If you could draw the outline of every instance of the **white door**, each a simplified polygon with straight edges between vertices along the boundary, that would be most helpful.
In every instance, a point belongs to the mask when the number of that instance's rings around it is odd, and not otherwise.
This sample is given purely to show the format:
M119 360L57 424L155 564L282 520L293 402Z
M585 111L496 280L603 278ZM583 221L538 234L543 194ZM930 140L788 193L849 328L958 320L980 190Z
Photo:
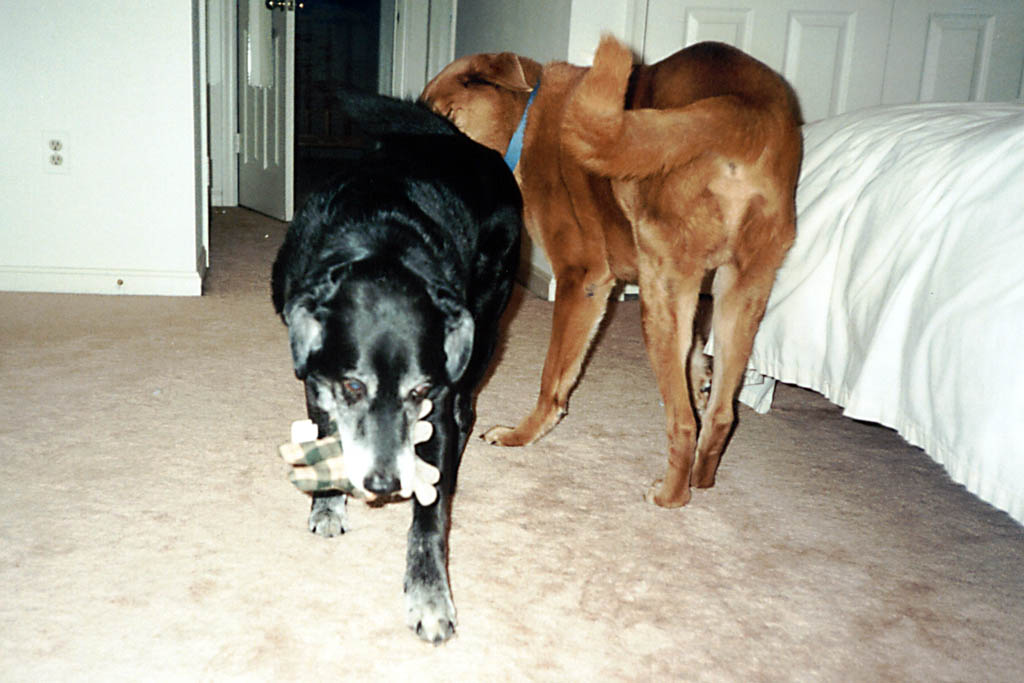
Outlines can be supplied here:
M680 0L649 0L643 56L646 63L658 60L685 46L705 40L725 42L744 50L785 76L799 96L805 120L812 121L847 111L881 103L892 5L878 0L714 0L693 4Z
M885 103L901 103L917 101L1012 101L1024 98L1022 75L1024 68L1024 1L1012 0L902 0L895 7L883 98Z
M294 80L295 10L301 3L294 0L239 0L237 21L238 62L238 204L286 221L291 219L294 209ZM452 59L452 28L454 24L454 4L452 0L435 0L425 3L414 0L382 0L381 48L388 52L380 56L389 73L381 79L382 91L398 96L416 97L429 78Z
M294 56L295 22L294 7L299 3L280 0L243 0L239 5L238 23L239 91L238 97L240 144L238 163L239 204L284 221L291 220L294 207Z
M388 19L387 12L391 9L394 22L393 38L392 71L390 75L390 88L382 91L393 96L408 99L417 99L428 81L450 62L454 56L453 34L455 10L455 0L394 0L392 8L382 3L382 24Z

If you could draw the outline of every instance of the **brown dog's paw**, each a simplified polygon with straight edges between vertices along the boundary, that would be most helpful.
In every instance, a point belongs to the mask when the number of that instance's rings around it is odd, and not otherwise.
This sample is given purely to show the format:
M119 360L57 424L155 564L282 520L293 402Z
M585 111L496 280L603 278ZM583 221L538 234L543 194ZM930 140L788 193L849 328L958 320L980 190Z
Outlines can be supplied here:
M491 445L504 446L508 447L525 445L525 441L520 438L514 428L503 426L494 426L481 435L482 439Z
M691 499L691 492L689 488L686 488L674 497L664 491L664 480L660 479L652 483L644 495L644 500L648 503L667 509L677 508L685 506Z
M704 489L713 487L715 483L716 473L713 469L709 473L706 468L702 468L699 465L694 468L691 479L691 487Z

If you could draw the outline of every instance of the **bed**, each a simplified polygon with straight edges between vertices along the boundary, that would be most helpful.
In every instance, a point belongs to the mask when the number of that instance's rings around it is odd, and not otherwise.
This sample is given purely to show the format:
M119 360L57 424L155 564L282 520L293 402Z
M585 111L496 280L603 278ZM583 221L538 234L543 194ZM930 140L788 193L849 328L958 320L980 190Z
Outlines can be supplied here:
M753 348L748 377L739 399L761 413L769 410L775 380L814 389L842 407L848 417L885 424L922 449L970 491L1024 523L1024 105L958 103L877 107L805 125L805 155L798 192L798 237L778 276Z

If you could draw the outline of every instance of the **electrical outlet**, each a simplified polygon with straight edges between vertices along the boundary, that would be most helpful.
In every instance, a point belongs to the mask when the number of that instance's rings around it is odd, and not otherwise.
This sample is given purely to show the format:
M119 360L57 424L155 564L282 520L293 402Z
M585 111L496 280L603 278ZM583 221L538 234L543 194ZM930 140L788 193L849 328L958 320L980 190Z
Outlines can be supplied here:
M45 156L44 160L46 172L50 173L65 174L69 173L68 140L68 133L64 131L43 131L43 139Z

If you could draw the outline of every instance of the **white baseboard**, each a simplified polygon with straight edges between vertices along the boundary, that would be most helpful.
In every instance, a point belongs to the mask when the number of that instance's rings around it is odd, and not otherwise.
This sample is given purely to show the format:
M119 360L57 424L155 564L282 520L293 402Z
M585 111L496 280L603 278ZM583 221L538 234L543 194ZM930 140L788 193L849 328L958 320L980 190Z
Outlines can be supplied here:
M540 268L528 263L522 263L516 278L531 292L540 298L550 301L554 301L555 297L555 287L556 283L554 278L551 274Z
M117 270L78 268L0 266L0 291L63 293L180 296L199 296L202 292L202 277L198 271L165 271L125 269Z

